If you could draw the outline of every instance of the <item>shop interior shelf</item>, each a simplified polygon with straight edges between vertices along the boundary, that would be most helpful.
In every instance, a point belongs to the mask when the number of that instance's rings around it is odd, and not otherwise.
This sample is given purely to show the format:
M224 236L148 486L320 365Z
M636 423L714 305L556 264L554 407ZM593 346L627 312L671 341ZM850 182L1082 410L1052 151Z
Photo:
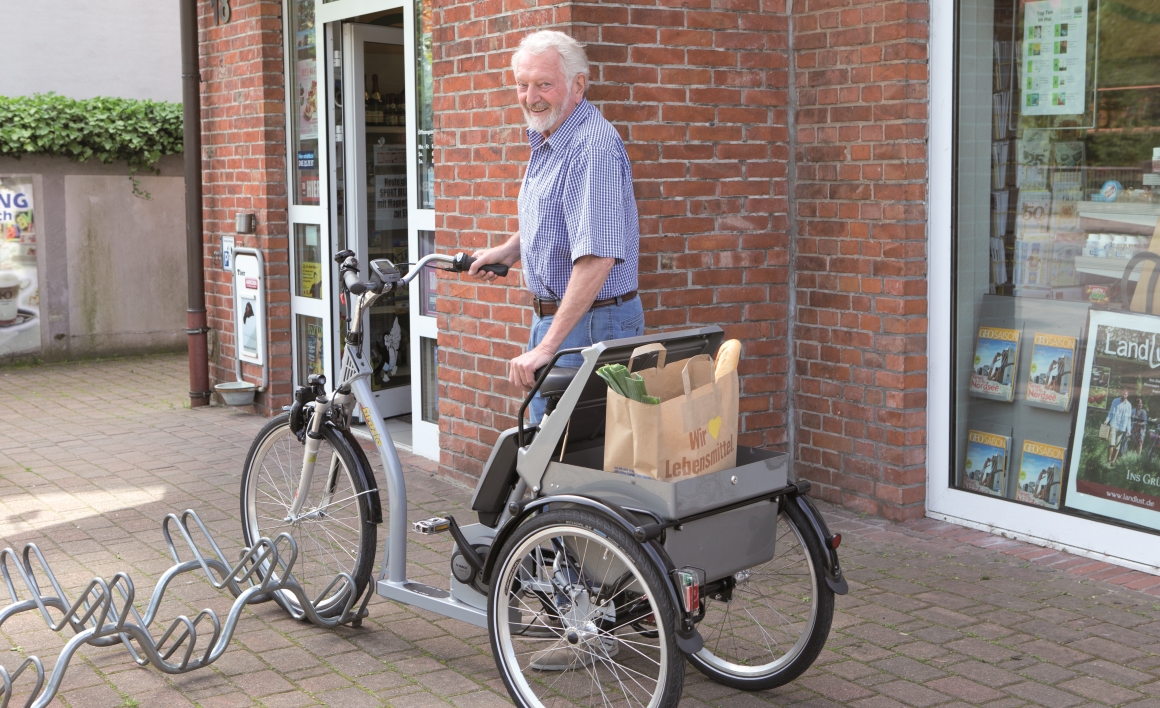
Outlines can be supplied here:
M1081 202L1078 210L1080 218L1125 224L1151 229L1155 228L1160 217L1160 205L1143 203L1119 202L1102 203L1098 202Z
M1129 260L1114 258L1103 258L1083 256L1076 256L1075 261L1075 268L1077 272L1111 278L1120 279ZM1130 277L1131 281L1138 281L1140 269L1138 267Z

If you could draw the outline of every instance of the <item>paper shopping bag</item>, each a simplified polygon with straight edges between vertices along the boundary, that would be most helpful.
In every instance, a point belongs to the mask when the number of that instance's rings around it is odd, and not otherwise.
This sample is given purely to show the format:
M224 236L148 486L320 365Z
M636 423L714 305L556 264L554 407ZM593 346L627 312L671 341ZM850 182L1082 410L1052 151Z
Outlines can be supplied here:
M653 344L634 350L633 358L656 350L658 358L657 367L637 372L644 380L649 395L659 398L660 404L649 404L629 399L610 389L607 393L604 470L669 481L736 467L736 448L739 383L736 370L714 381L714 362L707 354L666 364L663 345Z

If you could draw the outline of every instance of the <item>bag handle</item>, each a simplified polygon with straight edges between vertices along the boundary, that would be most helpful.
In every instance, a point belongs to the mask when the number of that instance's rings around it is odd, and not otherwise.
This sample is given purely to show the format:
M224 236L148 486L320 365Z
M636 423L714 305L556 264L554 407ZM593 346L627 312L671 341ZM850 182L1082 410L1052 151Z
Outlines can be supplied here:
M1154 265L1147 287L1147 300L1144 306L1144 313L1153 315L1154 298L1157 285L1157 279L1160 274L1160 256L1150 251L1144 251L1133 256L1125 267L1121 277L1120 288L1121 298L1124 309L1131 311L1131 303L1128 294L1128 284L1132 273L1140 263L1150 263ZM1137 290L1143 282L1137 284ZM1144 278L1142 272L1140 280Z
M685 365L682 369L682 377L684 396L690 396L694 389L693 383L691 380L690 368L697 362L701 361L708 362L712 366L712 358L707 354L702 354L691 358L686 361ZM712 372L710 372L710 383L714 381L712 377Z
M630 372L636 371L634 363L638 356L643 356L655 352L657 355L657 368L662 370L665 366L667 350L662 343L655 342L649 344L643 345L633 350L630 356L629 367Z

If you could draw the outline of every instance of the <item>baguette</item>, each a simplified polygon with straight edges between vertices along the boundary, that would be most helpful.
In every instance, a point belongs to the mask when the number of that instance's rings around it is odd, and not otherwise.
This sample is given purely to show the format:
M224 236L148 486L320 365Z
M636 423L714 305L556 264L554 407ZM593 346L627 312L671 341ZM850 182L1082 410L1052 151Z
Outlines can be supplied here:
M737 368L741 351L741 343L735 339L731 339L722 344L718 352L717 356L714 379L717 380L729 374Z

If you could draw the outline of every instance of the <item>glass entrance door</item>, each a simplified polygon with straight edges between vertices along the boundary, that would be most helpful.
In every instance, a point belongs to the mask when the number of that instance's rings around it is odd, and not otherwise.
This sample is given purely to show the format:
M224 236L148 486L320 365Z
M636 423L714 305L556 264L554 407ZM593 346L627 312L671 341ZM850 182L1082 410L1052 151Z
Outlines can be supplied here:
M343 109L347 129L345 145L347 196L347 243L357 252L366 277L368 261L385 257L398 265L411 262L408 197L406 67L403 30L398 28L347 23L343 28L344 80L346 98ZM408 288L401 288L380 298L364 325L374 372L370 381L382 414L387 418L410 414L412 402L412 352L411 309Z

